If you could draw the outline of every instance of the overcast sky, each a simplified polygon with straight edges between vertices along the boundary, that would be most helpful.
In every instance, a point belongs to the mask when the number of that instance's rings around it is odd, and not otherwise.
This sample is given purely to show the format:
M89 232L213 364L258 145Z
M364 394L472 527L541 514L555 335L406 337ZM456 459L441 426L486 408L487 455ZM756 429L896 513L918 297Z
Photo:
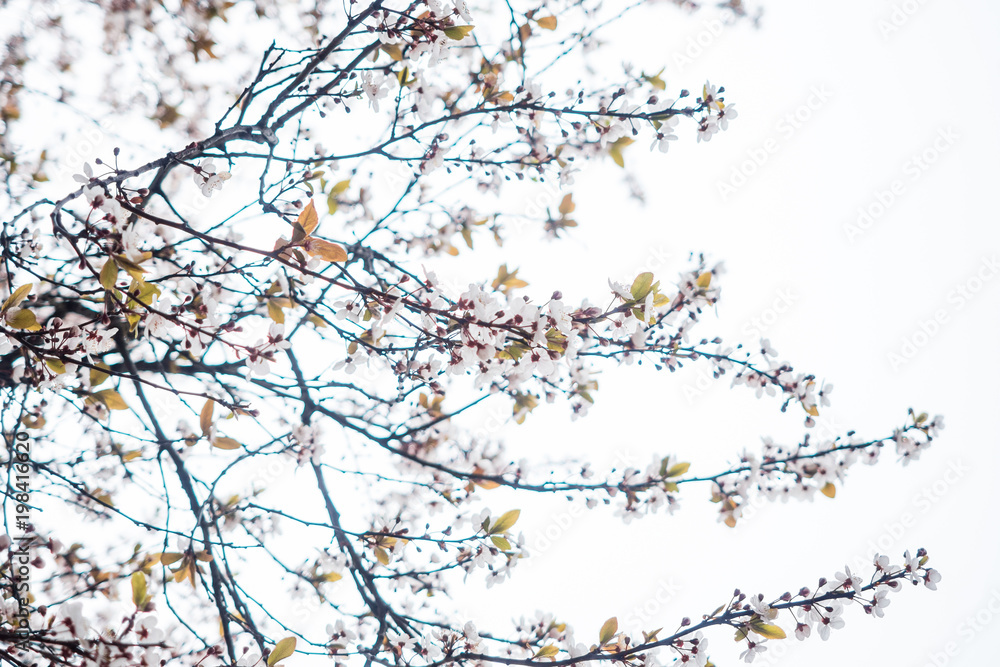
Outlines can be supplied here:
M827 642L789 640L763 664L954 666L994 664L1000 621L1000 533L992 509L997 463L997 357L992 351L1000 331L1000 239L995 208L997 126L988 117L999 96L991 83L1000 64L1000 6L986 2L842 2L835 5L768 0L761 28L715 28L711 9L687 17L667 6L639 13L619 26L607 54L651 72L665 64L668 86L698 89L706 78L724 86L741 113L730 129L705 145L682 132L666 157L635 144L625 158L640 166L648 200L644 208L629 200L611 161L584 169L574 189L581 224L568 242L540 248L537 261L522 260L523 276L540 295L555 287L579 297L601 293L609 276L628 281L643 269L674 278L689 251L703 251L727 264L717 322L709 319L700 331L723 334L728 342L754 342L761 331L787 360L834 383L833 406L823 413L836 427L877 438L903 423L908 407L946 416L946 431L920 460L903 469L888 450L876 468L853 469L835 500L763 507L734 531L714 522L715 507L695 489L686 492L683 512L623 525L570 514L567 502L522 515L524 529L537 548L508 584L483 593L468 587L470 615L506 621L514 610L550 609L575 624L581 641L594 636L607 616L639 617L645 629L673 628L683 615L698 616L727 601L734 587L776 598L868 556L874 542L898 562L904 549L926 548L944 577L937 592L906 586L881 619L868 618L860 608L845 610L847 625ZM780 415L776 405L714 382L706 391L696 368L672 376L626 369L604 376L591 416L568 427L558 409L531 416L533 430L511 430L511 437L612 464L646 465L652 452L685 454L700 471L713 470L744 446L755 448L766 433L789 441L801 432L801 414ZM716 664L735 664L740 647L722 630L711 637ZM525 257L535 239L506 245L497 258Z
M507 584L487 591L472 577L459 601L480 627L506 628L510 617L545 608L576 627L579 641L592 641L606 617L672 630L683 616L697 617L726 602L735 587L772 599L857 562L876 547L898 563L904 550L925 547L944 578L935 593L920 587L895 595L884 619L871 619L859 608L845 610L846 627L826 642L786 640L754 664L959 666L994 664L1000 617L1000 533L991 503L1000 456L993 423L1000 397L995 381L1000 364L992 349L1000 332L1000 235L993 197L999 132L990 115L1000 96L992 84L1000 62L1000 5L982 0L812 3L767 0L760 30L744 25L720 28L712 8L688 16L666 3L646 9L610 29L605 58L654 73L661 66L670 89L690 88L696 95L705 79L724 86L740 113L729 130L700 145L684 130L665 157L638 143L626 151L626 160L640 172L646 204L630 199L619 169L608 160L583 168L573 189L580 227L559 244L540 244L533 234L455 261L452 280L483 279L482 268L506 261L520 267L536 298L560 288L570 302L607 293L607 278L629 281L646 269L668 282L687 267L688 252L704 252L726 264L717 318L707 317L698 332L748 344L766 335L782 357L836 385L824 423L880 438L904 423L908 408L946 416L946 430L920 460L903 469L888 450L876 468L854 468L834 500L761 506L734 530L718 523L705 489L684 490L681 513L651 517L626 526L599 511L582 515L557 498L524 509L520 522L532 552ZM578 456L599 466L646 465L653 454L674 454L693 463L692 473L719 471L745 447L755 450L764 434L788 443L802 435L802 413L780 414L777 403L705 378L696 366L671 375L643 367L605 374L589 417L570 424L562 407L536 411L522 427L501 428L516 451ZM709 634L713 660L735 665L741 647L723 630ZM497 489L488 504L498 510L523 504Z

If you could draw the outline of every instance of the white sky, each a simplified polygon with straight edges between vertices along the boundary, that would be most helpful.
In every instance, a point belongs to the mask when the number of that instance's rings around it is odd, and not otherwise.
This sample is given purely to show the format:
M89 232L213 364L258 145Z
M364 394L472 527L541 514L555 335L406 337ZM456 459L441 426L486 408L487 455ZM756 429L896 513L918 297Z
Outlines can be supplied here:
M460 601L481 627L506 628L510 617L545 608L576 627L578 641L592 641L605 618L643 616L641 628L672 630L682 616L697 618L729 600L733 587L774 598L852 564L880 538L895 563L905 549L925 547L944 578L935 593L922 587L895 594L884 619L868 618L860 608L845 610L846 627L825 642L786 640L784 657L766 653L763 665L924 664L967 666L996 663L991 638L1000 633L1000 575L989 568L1000 560L1000 533L988 502L999 457L991 419L1000 396L993 381L1000 363L987 349L1000 331L1000 239L991 194L999 132L988 116L1000 96L985 77L1000 65L1000 6L988 2L844 1L834 5L768 0L761 30L734 26L713 34L711 9L687 16L669 6L651 7L613 28L607 55L653 73L663 65L670 90L688 86L696 96L704 79L723 85L741 113L728 131L701 145L683 123L667 157L636 143L625 158L639 168L648 199L643 208L629 199L619 170L609 161L585 167L573 189L580 227L559 244L538 243L536 231L476 256L474 271L506 261L519 267L537 297L561 288L569 302L607 293L607 277L628 281L645 269L668 281L687 266L688 251L703 251L727 264L717 321L707 317L697 332L749 344L756 317L782 358L835 384L832 407L823 415L839 428L878 438L904 422L907 408L945 415L947 428L929 452L904 470L887 450L878 467L853 469L834 501L763 506L733 531L718 523L706 489L685 489L679 514L654 516L624 527L602 511L569 517L570 504L553 499L531 507L491 491L490 508L524 507L520 524L535 552L518 567L511 582L487 591L471 578ZM670 376L645 367L606 373L589 417L569 425L564 407L538 410L524 426L503 429L514 449L592 460L595 466L645 465L653 454L674 453L693 463L692 472L717 472L743 448L756 449L763 434L787 442L802 435L800 411L782 416L775 401L728 389L728 379L699 390L697 367ZM894 200L870 227L851 239L844 229L898 179ZM888 357L935 315L942 322L912 358L894 368ZM715 663L735 664L740 647L723 629L708 634ZM753 155L764 162L725 200L718 189ZM906 21L884 36L878 22L890 20L897 6ZM937 160L915 172L912 157L927 152ZM977 615L987 624L976 632L966 619ZM536 538L547 530L559 536L550 545ZM797 112L803 120L794 129L785 118ZM701 38L703 53L685 50ZM959 298L959 285L976 292ZM911 516L902 532L893 527Z
M990 503L999 456L992 421L1000 395L994 382L1000 363L988 349L1000 332L1000 237L992 194L999 131L984 115L999 99L984 73L997 71L1000 6L986 2L844 2L834 5L768 0L762 29L728 28L710 40L712 10L685 16L667 7L641 12L620 26L607 57L628 60L648 73L665 64L668 90L687 86L695 93L706 78L723 85L741 113L728 131L699 146L684 132L665 157L638 143L626 150L626 161L639 166L649 201L643 209L631 202L611 161L586 168L573 189L580 225L568 242L541 246L538 261L526 259L537 239L509 243L496 256L519 266L536 295L560 287L570 299L602 293L608 276L627 281L646 268L669 280L683 267L687 251L704 251L727 264L717 322L707 319L700 332L746 342L755 317L770 323L765 332L783 358L834 383L833 406L823 414L839 427L877 438L903 422L908 407L946 415L946 431L919 461L903 469L888 450L877 467L853 470L834 501L765 506L734 531L716 523L706 489L686 489L681 513L646 519L626 527L588 515L569 517L569 503L552 502L552 516L537 510L522 515L521 526L538 548L506 585L489 590L467 588L470 616L502 621L543 608L576 625L579 641L592 641L604 619L616 614L621 621L645 607L644 629L673 628L685 614L694 618L727 601L733 588L777 597L866 557L873 539L897 562L904 549L927 548L943 579L937 592L906 586L881 619L868 618L860 607L845 610L846 627L826 642L789 640L781 657L773 647L764 664L861 665L994 665L1000 612L1000 535ZM714 471L744 446L755 448L763 434L789 439L800 433L801 414L780 415L776 404L717 383L693 400L683 387L697 385L697 370L671 376L634 368L604 375L591 415L568 427L559 409L532 415L524 427L509 430L510 439L613 464L618 457L643 468L653 453L684 453L698 471ZM849 237L845 228L897 181L895 201L859 235ZM718 189L751 154L772 153L725 201ZM894 368L889 358L936 316L943 322L912 356ZM709 637L716 664L736 664L738 647L722 629ZM689 63L675 56L700 35L707 47ZM898 30L882 33L879 21L890 21L896 6L905 13ZM933 164L921 169L911 159L926 152ZM560 536L551 546L535 537L547 531ZM809 118L792 129L786 114ZM791 305L775 317L774 301Z

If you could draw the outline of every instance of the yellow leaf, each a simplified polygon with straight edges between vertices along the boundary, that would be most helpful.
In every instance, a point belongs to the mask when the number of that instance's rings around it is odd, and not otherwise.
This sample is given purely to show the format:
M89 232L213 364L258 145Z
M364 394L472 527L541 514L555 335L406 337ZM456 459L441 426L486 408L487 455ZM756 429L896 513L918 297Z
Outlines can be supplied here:
M491 536L491 540L494 545L498 548L504 551L511 551L512 547L510 543L506 538L499 536Z
M504 533L511 529L519 518L520 510L510 510L502 515L490 528L488 533L489 535Z
M638 301L644 300L651 290L654 277L653 273L649 272L643 272L638 275L633 282L630 291L634 299Z
M40 429L45 425L46 419L42 416L25 415L20 420L21 424L30 429Z
M112 389L107 389L96 392L94 396L107 406L110 410L128 410L128 405L127 404L118 392Z
M215 403L213 399L208 399L200 412L200 426L203 433L207 438L210 434Z
M315 314L311 314L306 317L306 321L311 323L318 328L325 328L328 326L326 322L323 318Z
M117 281L118 268L115 262L110 257L104 264L100 272L100 283L106 290L110 290L114 289Z
M151 305L153 300L153 296L159 297L162 292L160 288L154 284L143 281L135 280L131 283L128 291L132 298L147 307ZM134 303L128 303L129 307L134 307Z
M238 441L232 438L219 436L212 440L212 445L217 448L227 450L232 450L239 449L243 446Z
M558 654L559 650L557 646L551 644L541 647L537 652L534 657L539 658L554 658Z
M306 236L310 235L316 228L319 222L318 216L313 202L311 199L307 205L301 212L295 224L298 227L304 232Z
M616 617L611 617L601 627L599 635L599 641L602 646L607 643L616 635L618 628L618 622Z
M33 331L41 328L37 321L33 312L26 309L21 309L11 315L6 316L6 324L13 329L20 330L29 330Z
M402 60L403 58L402 50L398 44L383 44L381 48L391 59L398 62Z
M750 627L756 633L768 639L782 639L786 638L786 635L782 628L776 625L764 623L765 622L759 620L757 621L751 622Z
M453 40L460 41L469 35L475 27L474 25L466 25L462 26L453 26L445 29L444 31L447 37Z
M660 76L664 70L661 69L656 75L648 75L642 74L642 78L648 82L656 89L661 90L665 90L666 86L665 82Z
M711 272L704 272L698 277L696 282L697 286L701 288L706 289L710 286L712 276Z
M27 297L33 286L33 282L16 288L8 298L4 302L0 311L5 312L9 309L16 306Z
M183 555L180 553L167 552L163 552L158 554L159 562L165 566L168 566L182 559Z
M822 494L831 499L835 497L836 493L836 489L835 485L831 482L827 482L821 490Z
M557 18L554 16L546 16L536 20L537 25L542 28L548 30L555 30L557 26Z
M670 468L666 473L666 477L676 477L685 474L689 469L691 464L688 462L684 462L675 465Z
M268 316L275 322L279 324L283 324L285 320L283 311L279 304L274 299L270 299L267 303Z
M385 549L379 547L375 547L374 550L377 559L382 565L387 566L390 561L389 556Z
M622 153L623 149L633 143L633 139L629 137L621 137L612 144L609 148L609 154L618 166L624 168L624 159Z
M331 572L323 575L323 579L328 582L334 582L339 581L343 576L335 572Z
M280 661L292 655L295 650L297 640L293 637L286 637L278 642L268 657L267 662L268 667L272 667Z
M132 597L134 603L138 609L142 609L145 605L147 597L147 586L145 577L141 570L133 573L131 577Z
M499 289L506 293L510 289L526 287L529 284L525 281L516 277L519 269L508 271L506 263L499 268L497 276L492 283L493 289Z
M351 180L347 179L348 180L343 180L337 183L332 187L331 192L332 195L337 196L344 193L350 186Z
M575 210L575 204L572 199L572 193L570 193L565 195L561 201L558 210L563 216L567 215Z
M814 417L819 416L819 411L817 405L811 405L807 407L803 403L803 407L808 414Z
M340 245L320 239L308 239L306 249L309 254L328 262L343 262L347 260L348 256L345 249Z
M56 359L46 359L45 362L49 369L58 375L66 372L66 368L64 363L60 360Z
M113 256L115 262L118 266L129 274L135 281L144 281L144 275L147 271L124 255L117 254Z

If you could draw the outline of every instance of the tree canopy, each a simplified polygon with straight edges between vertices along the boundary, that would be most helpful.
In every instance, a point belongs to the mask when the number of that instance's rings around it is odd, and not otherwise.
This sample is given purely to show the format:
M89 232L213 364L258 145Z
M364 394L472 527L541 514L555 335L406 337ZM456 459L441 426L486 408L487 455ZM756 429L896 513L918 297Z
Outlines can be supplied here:
M13 665L256 665L330 657L341 664L426 665L709 664L708 638L727 625L749 663L773 641L829 635L847 608L880 617L891 593L907 580L933 589L939 578L923 549L876 557L868 572L841 571L814 587L768 597L741 593L653 627L624 627L610 617L596 637L575 636L570 620L544 614L517 627L483 628L456 613L447 593L471 577L502 585L530 553L517 523L534 496L558 494L589 510L609 504L623 521L678 511L682 495L716 502L721 522L734 527L751 501L835 495L852 465L877 463L886 446L906 465L935 439L944 420L915 411L877 435L816 429L831 387L778 357L768 341L731 347L700 321L721 296L722 265L696 253L676 276L641 272L584 301L533 292L513 259L458 287L437 276L447 263L525 233L556 246L577 227L572 185L581 163L606 158L625 169L630 144L667 154L672 141L708 142L738 117L724 87L705 81L674 89L660 75L603 59L602 30L627 13L697 11L693 2L616 4L590 0L475 2L120 1L8 3L0 148L5 173L0 361L6 458L2 660ZM514 459L504 442L466 418L488 404L528 430L534 410L583 419L600 394L599 374L635 364L663 379L689 363L765 400L760 405L802 416L802 439L734 451L732 466L711 472L666 451L644 469L598 470L587 460ZM760 14L735 0L725 4L730 21L756 21ZM524 503L496 506L502 488Z

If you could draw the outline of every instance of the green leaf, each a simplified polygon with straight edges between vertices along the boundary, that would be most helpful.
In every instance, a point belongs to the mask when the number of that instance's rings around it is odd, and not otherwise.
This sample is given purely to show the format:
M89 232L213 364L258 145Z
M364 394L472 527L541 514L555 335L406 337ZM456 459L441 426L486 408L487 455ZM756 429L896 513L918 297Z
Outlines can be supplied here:
M268 657L267 662L268 667L272 667L280 661L290 656L295 652L295 648L297 641L295 637L286 637L278 642Z
M447 37L453 40L460 41L469 35L475 27L474 25L466 25L462 26L453 26L445 29L444 31Z
M503 514L489 529L488 534L493 535L507 532L511 528L512 528L518 519L520 514L520 510L512 510Z
M630 291L634 299L638 301L644 300L651 290L654 277L652 272L643 272L636 277L631 287Z
M599 635L599 641L602 646L607 643L616 635L618 628L618 622L616 617L611 617L601 627Z

